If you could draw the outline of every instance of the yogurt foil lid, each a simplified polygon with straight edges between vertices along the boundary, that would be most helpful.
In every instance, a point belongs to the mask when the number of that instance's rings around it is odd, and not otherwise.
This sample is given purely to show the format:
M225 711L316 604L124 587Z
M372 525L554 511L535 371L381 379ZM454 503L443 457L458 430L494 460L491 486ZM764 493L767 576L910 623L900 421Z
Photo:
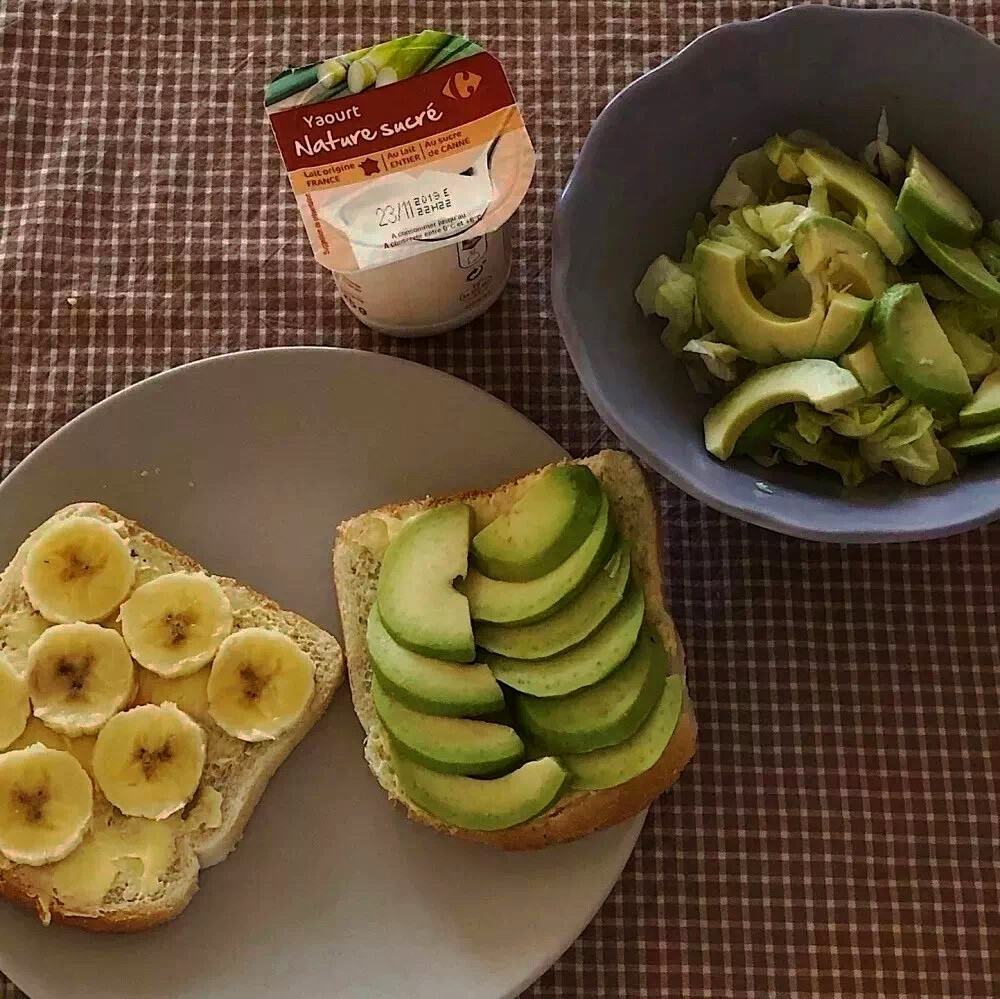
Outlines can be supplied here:
M265 108L317 260L331 271L348 272L379 266L492 232L504 224L522 201L533 177L535 154L500 61L463 36L427 30L280 73L265 89Z

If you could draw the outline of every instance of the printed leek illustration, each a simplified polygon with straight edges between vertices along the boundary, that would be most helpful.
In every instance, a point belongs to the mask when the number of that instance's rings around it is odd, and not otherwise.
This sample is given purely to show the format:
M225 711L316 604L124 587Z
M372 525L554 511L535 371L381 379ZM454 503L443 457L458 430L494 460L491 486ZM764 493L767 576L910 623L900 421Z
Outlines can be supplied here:
M463 36L429 29L417 33L394 39L302 67L289 69L277 76L266 88L265 105L270 113L293 107L308 105L359 93L369 88L387 86L483 51L478 44Z
M422 72L428 72L441 66L461 58L466 58L483 51L482 47L464 36L452 36L449 42L438 50L436 54L431 58L423 68Z
M290 107L307 105L345 95L349 92L345 82L351 65L371 51L371 46L306 66L290 69L278 75L267 87L265 93L265 106L272 111ZM282 108L275 108L279 103Z
M426 29L418 34L396 39L376 45L363 57L352 64L348 72L348 86L351 92L356 94L373 85L377 87L385 86L417 75L434 55L452 41L453 36L447 33Z

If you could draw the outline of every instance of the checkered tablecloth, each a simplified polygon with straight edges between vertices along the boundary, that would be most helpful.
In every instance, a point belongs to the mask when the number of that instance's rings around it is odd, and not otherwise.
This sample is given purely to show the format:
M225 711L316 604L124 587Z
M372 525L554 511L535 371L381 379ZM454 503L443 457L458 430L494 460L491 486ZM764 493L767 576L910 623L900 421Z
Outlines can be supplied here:
M618 89L718 22L764 15L782 3L477 0L314 3L199 0L8 0L0 4L0 39L5 97L1 131L3 217L0 226L0 474L6 473L52 431L109 393L165 368L211 354L275 345L338 344L395 353L450 371L513 404L576 455L616 443L588 404L563 348L547 297L548 236L554 201L592 119ZM663 485L664 560L670 600L689 653L691 687L701 723L699 755L672 792L655 805L621 882L583 936L527 994L532 997L982 997L1000 995L1000 721L998 679L1000 570L992 556L1000 525L944 542L855 549L793 541L730 520ZM510 287L489 314L461 331L421 342L398 341L364 332L336 299L331 278L313 261L260 106L262 82L277 68L431 24L466 32L502 56L540 155L534 187L517 217L517 256ZM930 4L994 35L1000 5L954 0Z

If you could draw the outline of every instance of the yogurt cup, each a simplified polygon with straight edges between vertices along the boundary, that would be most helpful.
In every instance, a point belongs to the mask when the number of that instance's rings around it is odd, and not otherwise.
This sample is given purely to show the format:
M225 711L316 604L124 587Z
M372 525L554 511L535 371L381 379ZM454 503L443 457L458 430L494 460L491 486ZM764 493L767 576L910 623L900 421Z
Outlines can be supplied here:
M534 151L500 62L466 37L428 30L281 73L267 88L264 102L315 256L331 272L347 306L359 320L377 331L400 336L427 336L461 326L490 308L504 289L511 266L511 242L508 221L528 190L534 169Z
M508 280L512 259L509 225L505 224L499 230L376 267L348 272L334 272L334 278L345 304L360 321L377 332L403 337L423 337L458 328L488 310L500 296Z

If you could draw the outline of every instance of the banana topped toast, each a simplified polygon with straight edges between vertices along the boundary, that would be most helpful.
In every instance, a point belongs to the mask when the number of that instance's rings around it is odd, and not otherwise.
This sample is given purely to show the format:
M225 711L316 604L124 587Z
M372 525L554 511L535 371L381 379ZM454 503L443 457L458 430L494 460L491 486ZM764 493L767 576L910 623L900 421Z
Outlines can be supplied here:
M0 895L34 908L44 923L53 919L101 931L139 930L164 922L181 913L197 889L199 869L222 861L236 845L272 774L321 714L344 677L343 654L331 635L237 581L210 575L193 560L133 522L97 503L81 503L62 509L30 535L0 578Z

